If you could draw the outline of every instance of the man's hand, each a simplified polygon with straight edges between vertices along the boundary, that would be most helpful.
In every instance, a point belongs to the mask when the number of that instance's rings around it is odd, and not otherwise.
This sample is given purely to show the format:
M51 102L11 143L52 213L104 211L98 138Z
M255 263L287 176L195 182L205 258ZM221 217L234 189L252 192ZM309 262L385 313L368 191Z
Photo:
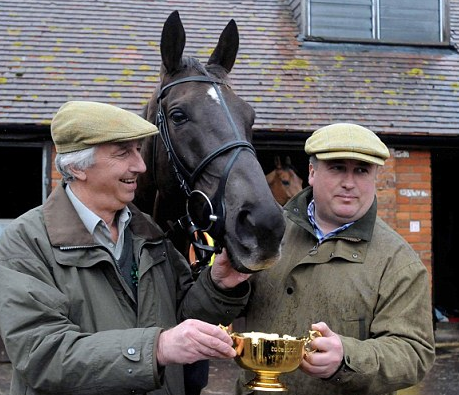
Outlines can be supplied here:
M318 350L313 353L306 353L300 365L300 369L311 376L324 379L332 376L339 368L342 362L344 353L343 346L340 337L335 333L324 323L324 322L320 322L312 325L312 329L320 331L323 337L318 337L311 342L311 348Z
M189 319L172 328L160 334L158 343L157 354L157 361L158 365L164 366L175 363L180 364L187 364L206 359L222 359L235 357L236 353L232 346L233 342L228 333L217 326L199 320Z
M215 285L221 289L228 289L233 288L244 281L248 279L251 275L246 273L241 273L234 269L231 265L229 258L227 254L226 249L222 249L222 253L216 255L215 260L211 268L211 276L213 281Z

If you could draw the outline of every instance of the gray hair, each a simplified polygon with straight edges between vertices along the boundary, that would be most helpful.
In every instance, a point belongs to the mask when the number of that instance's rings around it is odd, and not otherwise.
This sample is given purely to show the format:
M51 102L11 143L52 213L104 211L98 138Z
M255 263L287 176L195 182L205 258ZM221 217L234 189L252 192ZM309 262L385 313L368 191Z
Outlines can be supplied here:
M83 150L72 152L67 153L57 154L55 160L55 166L58 172L62 175L65 182L71 182L75 180L75 177L73 173L72 168L78 170L84 170L94 165L95 161L95 147L91 147Z
M317 165L318 161L318 160L315 154L311 154L313 155L310 155L309 162L312 166L315 169Z

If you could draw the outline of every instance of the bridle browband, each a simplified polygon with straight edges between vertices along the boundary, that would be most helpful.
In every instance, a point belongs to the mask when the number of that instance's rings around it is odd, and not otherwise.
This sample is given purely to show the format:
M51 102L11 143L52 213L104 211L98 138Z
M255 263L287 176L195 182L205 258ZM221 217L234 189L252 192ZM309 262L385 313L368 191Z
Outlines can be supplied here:
M192 76L179 79L168 84L161 88L157 96L158 108L156 119L156 123L173 169L180 185L180 189L184 191L187 197L186 214L178 220L178 224L187 234L195 250L197 260L193 268L194 272L200 272L204 266L208 264L214 253L221 251L226 215L226 209L224 199L226 183L231 169L235 162L237 157L242 150L247 149L255 155L255 149L250 143L241 139L241 135L235 124L221 92L219 85L228 85L223 81L211 78L207 76ZM228 142L206 156L193 171L189 172L178 157L173 147L171 140L166 116L162 106L162 100L167 90L176 85L189 82L197 82L210 83L215 90L233 131L235 135L235 140ZM198 177L211 162L219 156L234 149L233 154L226 165L214 196L210 199L201 191L192 189ZM209 226L203 228L189 212L189 203L192 198L204 199L205 205L204 209L209 210ZM206 230L216 242L214 246L209 246L204 235Z

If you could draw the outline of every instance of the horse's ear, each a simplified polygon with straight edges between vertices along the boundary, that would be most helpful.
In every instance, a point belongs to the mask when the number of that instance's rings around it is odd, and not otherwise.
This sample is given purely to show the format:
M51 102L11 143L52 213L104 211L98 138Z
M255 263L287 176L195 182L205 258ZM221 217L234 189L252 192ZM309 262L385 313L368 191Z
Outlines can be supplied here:
M220 36L219 41L208 61L208 65L216 64L221 66L225 68L225 69L229 74L235 62L238 50L239 44L239 35L237 26L235 21L232 18L230 21L222 32Z
M179 15L179 11L173 11L169 16L164 24L161 39L161 45L160 43L162 61L167 73L171 74L172 73L180 68L182 55L184 50L186 39L185 31Z
M274 157L274 161L276 169L281 169L282 167L282 165L281 160L279 155L277 155Z

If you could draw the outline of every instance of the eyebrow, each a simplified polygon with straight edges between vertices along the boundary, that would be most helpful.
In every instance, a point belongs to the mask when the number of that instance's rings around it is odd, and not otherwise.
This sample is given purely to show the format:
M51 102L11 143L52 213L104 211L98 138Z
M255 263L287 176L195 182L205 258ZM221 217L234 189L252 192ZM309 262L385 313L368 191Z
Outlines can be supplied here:
M129 146L136 145L141 145L141 142L138 140L128 140L130 141L115 142L114 144L121 148L128 148Z
M371 167L372 165L371 163L356 159L333 159L325 161L331 164L346 164L348 160L349 161L351 160L355 162L356 162L357 166L364 167Z

